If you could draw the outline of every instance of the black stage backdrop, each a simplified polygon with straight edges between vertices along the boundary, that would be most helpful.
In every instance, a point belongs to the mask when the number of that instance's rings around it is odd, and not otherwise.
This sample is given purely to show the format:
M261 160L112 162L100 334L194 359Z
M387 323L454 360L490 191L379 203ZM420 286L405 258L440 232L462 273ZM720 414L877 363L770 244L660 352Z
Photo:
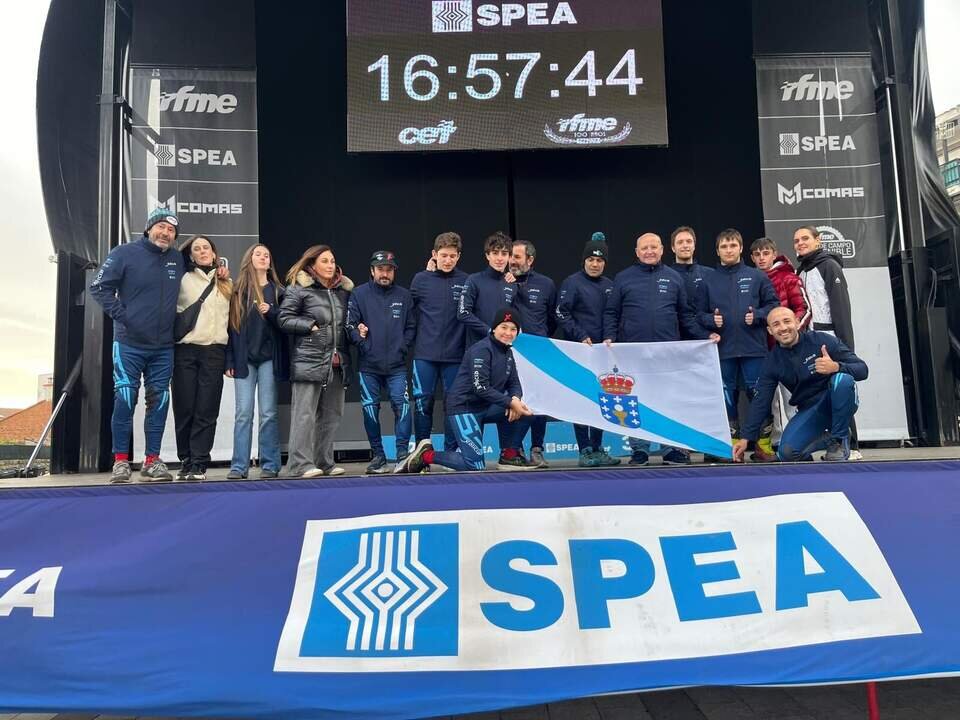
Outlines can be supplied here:
M667 243L670 230L681 223L694 226L700 235L702 261L714 264L713 239L722 228L737 226L748 241L762 233L751 6L749 1L672 0L663 3L670 148L614 148L551 152L350 155L346 154L345 5L342 1L299 6L293 15L288 4L257 0L256 17L260 143L261 238L272 248L280 266L287 269L305 246L317 242L331 243L342 267L356 281L366 278L369 253L380 246L396 250L400 261L400 282L406 284L426 260L434 235L449 228L462 233L466 246L462 265L467 272L483 268L482 241L492 230L503 229L538 245L537 269L559 281L579 267L581 247L595 229L604 231L612 245L611 274L631 264L633 240L643 231L658 231Z

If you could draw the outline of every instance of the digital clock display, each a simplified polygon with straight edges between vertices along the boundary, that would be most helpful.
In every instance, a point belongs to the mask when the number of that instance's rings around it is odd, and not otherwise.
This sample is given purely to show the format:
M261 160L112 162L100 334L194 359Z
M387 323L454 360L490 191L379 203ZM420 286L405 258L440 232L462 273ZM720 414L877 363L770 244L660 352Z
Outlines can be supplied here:
M490 150L656 145L668 144L660 0L572 0L564 2L488 3L476 0L347 0L348 148L350 152L405 151Z

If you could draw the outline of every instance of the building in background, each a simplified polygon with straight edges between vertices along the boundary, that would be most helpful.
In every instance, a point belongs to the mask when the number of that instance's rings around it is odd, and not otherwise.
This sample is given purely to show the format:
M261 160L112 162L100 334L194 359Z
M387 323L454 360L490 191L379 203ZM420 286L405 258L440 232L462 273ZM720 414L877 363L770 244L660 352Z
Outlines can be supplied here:
M0 446L9 444L22 445L36 444L52 412L52 403L48 400L42 400L29 407L14 413L0 420ZM50 440L49 435L44 443L49 446Z
M945 186L956 208L960 211L960 104L936 116L936 145L939 165L944 178Z
M52 401L53 391L53 373L38 374L37 401Z

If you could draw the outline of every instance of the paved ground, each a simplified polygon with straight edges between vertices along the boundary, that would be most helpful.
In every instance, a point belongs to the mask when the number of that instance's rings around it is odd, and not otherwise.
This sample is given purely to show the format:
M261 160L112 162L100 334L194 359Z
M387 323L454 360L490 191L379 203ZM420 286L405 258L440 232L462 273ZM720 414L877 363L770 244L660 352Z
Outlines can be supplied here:
M779 688L741 688L715 687L598 697L539 706L461 716L451 720L867 720L865 685L850 685L783 689ZM883 683L879 685L880 720L960 720L960 679L945 679ZM0 714L0 720L122 720L104 715L75 714ZM164 720L157 718L141 718L137 720Z
M109 473L83 474L46 475L34 478L12 478L0 479L0 488L31 487L85 486L109 484ZM960 447L946 447L944 448L899 448L867 449L863 450L864 460L875 461L932 460L941 459L960 459ZM346 477L363 476L366 463L343 463L347 472ZM550 470L578 470L576 460L552 461ZM210 469L207 474L208 482L224 481L228 470L226 467ZM705 467L702 454L692 453L693 467ZM650 467L657 466L661 460L657 457L652 457ZM257 468L251 468L251 477L256 478L258 473ZM443 468L435 465L434 472L443 472ZM623 458L624 465L620 467L626 467L627 458Z

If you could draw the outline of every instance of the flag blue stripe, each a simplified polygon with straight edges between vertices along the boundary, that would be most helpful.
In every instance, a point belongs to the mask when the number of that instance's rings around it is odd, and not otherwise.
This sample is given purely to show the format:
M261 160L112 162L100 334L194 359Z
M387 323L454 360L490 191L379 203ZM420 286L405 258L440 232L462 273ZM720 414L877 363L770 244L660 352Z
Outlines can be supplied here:
M513 346L514 350L542 372L567 388L596 403L602 389L594 372L571 359L550 339L521 333L516 339ZM641 428L666 439L715 456L730 457L732 450L731 445L687 426L640 403L637 408L640 413Z

